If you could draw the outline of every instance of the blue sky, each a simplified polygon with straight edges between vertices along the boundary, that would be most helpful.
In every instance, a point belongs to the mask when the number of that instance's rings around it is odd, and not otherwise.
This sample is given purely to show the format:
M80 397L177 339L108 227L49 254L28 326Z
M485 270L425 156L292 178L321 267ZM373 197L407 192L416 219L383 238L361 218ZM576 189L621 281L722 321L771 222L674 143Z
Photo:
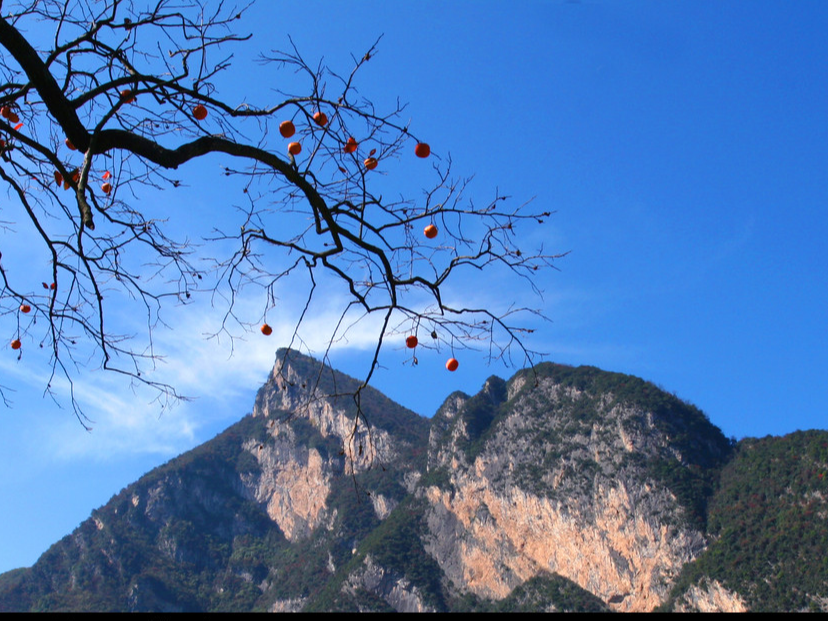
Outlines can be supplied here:
M531 199L557 213L526 241L571 253L539 283L544 298L502 280L471 281L463 293L494 303L505 300L542 308L552 321L538 324L528 343L554 361L633 374L656 383L700 407L728 437L781 435L800 429L826 428L828 393L828 263L822 250L828 231L828 9L825 1L623 1L418 2L259 2L240 26L255 36L236 56L241 70L227 76L227 99L243 92L251 102L271 103L282 75L248 62L257 51L287 47L289 34L310 64L321 58L343 73L382 34L379 52L359 78L360 93L382 105L402 99L416 135L428 140L436 156L452 156L455 172L475 176L469 195L484 202L498 189L518 202ZM166 318L173 328L157 339L167 357L164 376L197 400L163 412L120 380L90 368L78 375L78 393L95 425L90 434L43 393L45 369L32 354L19 363L9 348L0 359L0 384L14 386L13 406L0 412L0 571L28 565L122 488L152 468L209 439L251 410L254 393L267 377L277 348L287 343L290 312L280 315L268 340L255 333L234 345L203 338L219 318L206 305L169 310ZM508 378L516 369L486 364L485 352L464 352L456 374L444 371L445 352L421 352L419 366L406 365L402 344L387 343L374 386L423 416L431 416L453 389L474 394L491 373ZM227 204L205 185L221 164L216 160L182 170L190 189L178 195L147 195L145 202L169 214L172 224L186 229L221 216ZM366 370L372 337L369 324L331 354L336 367L357 377ZM331 320L320 310L309 332ZM418 193L401 177L400 192ZM0 245L15 243L0 231Z

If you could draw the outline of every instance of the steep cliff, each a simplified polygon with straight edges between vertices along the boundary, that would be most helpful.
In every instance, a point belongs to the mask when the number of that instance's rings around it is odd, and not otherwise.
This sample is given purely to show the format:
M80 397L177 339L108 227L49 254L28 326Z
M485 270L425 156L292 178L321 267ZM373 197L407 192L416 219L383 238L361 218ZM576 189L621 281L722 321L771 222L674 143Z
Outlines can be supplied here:
M521 372L507 384L493 377L476 397L452 396L436 416L431 435L428 466L432 472L443 472L442 482L422 486L421 494L428 500L428 549L450 579L484 598L502 599L521 583L545 570L566 577L620 611L649 611L663 601L682 566L704 550L702 498L689 498L674 482L686 478L703 487L705 474L720 468L730 453L730 445L699 411L634 378L603 373L596 369L543 365L534 372ZM694 438L688 443L681 434L692 427Z
M792 609L823 609L828 593L828 567L819 552L828 542L823 476L828 470L828 433L813 431L792 448L779 439L733 446L701 411L640 379L593 368L546 364L520 372L507 381L492 376L477 395L451 394L432 419L423 419L369 388L358 392L358 382L294 351L279 350L272 373L257 395L252 413L214 439L156 469L129 486L41 557L34 567L0 575L0 610L203 611L208 610L315 611L545 611L764 610L788 600ZM797 524L799 534L773 539L766 521L769 508L777 521ZM797 555L810 563L814 577L796 584L796 561L783 545L798 544ZM774 546L772 557L746 545L748 536ZM764 484L754 476L757 469L787 483ZM759 465L770 451L776 470ZM735 577L728 564L742 568L742 578Z

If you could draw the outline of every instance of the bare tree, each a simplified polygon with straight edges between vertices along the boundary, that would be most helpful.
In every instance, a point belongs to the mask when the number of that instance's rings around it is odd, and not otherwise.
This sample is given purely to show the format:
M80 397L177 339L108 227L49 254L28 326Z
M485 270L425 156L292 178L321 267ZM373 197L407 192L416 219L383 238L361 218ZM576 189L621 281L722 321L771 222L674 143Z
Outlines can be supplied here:
M0 324L20 357L37 344L50 352L51 373L72 380L79 368L98 365L156 389L161 397L181 398L174 387L147 377L158 355L153 339L162 306L206 293L225 316L215 333L237 336L240 330L256 330L276 303L279 287L294 274L307 280L307 310L325 274L344 283L350 296L327 342L342 338L352 323L353 312L382 318L365 387L377 367L379 353L389 335L418 336L410 361L415 364L417 347L485 347L493 360L521 352L521 365L537 355L523 345L519 314L534 311L518 305L502 310L449 305L442 295L457 273L501 266L533 286L540 270L552 267L557 256L542 249L520 248L518 227L540 224L550 213L525 204L514 207L500 194L479 205L463 197L468 180L452 177L450 157L437 158L402 120L403 105L382 112L356 91L358 72L377 52L376 43L344 73L307 63L296 49L261 54L261 63L305 77L302 92L276 92L278 101L249 103L236 93L219 93L218 76L232 65L228 48L248 40L234 32L245 9L195 0L32 0L0 3L0 116L0 176L8 191L2 204L3 238L25 228L34 231L52 270L49 279L32 286L30 273L11 256L0 257ZM166 222L141 205L146 188L176 190L176 169L197 166L209 155L224 157L224 179L243 183L242 206L228 207L238 220L231 230L220 230L196 244L171 232ZM375 189L385 162L421 163L427 157L435 180L419 197L389 200ZM112 305L121 297L137 300L146 314L146 333L130 337L112 329ZM268 293L260 317L237 315L239 295L251 286ZM81 424L88 423L72 393L71 403ZM304 312L293 335L299 340ZM268 259L281 252L279 264Z

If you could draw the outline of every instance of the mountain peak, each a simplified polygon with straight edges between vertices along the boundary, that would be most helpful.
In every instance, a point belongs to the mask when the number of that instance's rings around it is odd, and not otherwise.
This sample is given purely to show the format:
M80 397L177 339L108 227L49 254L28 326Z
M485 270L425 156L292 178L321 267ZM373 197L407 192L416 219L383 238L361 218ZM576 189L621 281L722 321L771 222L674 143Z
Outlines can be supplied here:
M273 408L293 414L300 414L321 399L332 398L352 393L356 390L358 382L347 376L336 372L330 367L294 349L280 348L276 353L276 359L268 380L260 390L255 404L260 405L260 398L265 394L271 397L268 410L264 411L258 408L253 415L264 413Z
M354 468L364 461L364 467L369 467L372 459L386 461L408 446L422 442L427 435L428 421L417 414L395 403L373 388L343 373L334 370L326 364L293 349L282 348L277 351L276 361L269 377L257 393L253 414L281 422L305 418L324 438L336 438Z
M649 611L661 606L676 610L774 610L764 602L785 600L786 610L828 606L822 547L825 509L824 478L828 477L828 432L814 432L789 440L768 438L735 450L701 411L639 378L588 367L545 364L516 373L508 382L492 375L474 396L455 392L431 420L423 419L357 381L304 354L287 348L278 350L273 371L257 396L254 412L208 442L141 477L43 555L34 568L0 575L0 610L261 611Z

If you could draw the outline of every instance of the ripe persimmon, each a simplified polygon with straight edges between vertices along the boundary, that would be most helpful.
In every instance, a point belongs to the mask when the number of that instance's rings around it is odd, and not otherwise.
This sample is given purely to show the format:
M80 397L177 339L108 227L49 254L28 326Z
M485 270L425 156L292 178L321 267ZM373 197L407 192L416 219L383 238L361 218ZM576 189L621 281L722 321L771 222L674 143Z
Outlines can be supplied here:
M261 331L265 336L269 336L273 332L272 327L266 323L262 325L260 329Z
M459 366L459 362L454 358L450 358L446 363L446 369L451 372L455 371L458 367Z
M280 123L279 129L280 133L284 138L288 138L292 137L295 133L295 127L291 120L287 120Z
M20 349L22 345L20 340L18 339L14 339L11 343L11 348L14 350L18 350Z
M324 126L328 123L328 119L324 112L318 111L313 116L313 120L320 126Z
M7 105L3 105L0 109L0 115L4 118L8 119L11 113L11 107Z
M358 144L354 138L350 137L343 148L345 153L352 153L357 150Z
M301 144L298 142L291 142L288 146L288 152L293 155L296 155L300 153L302 149Z
M30 312L32 310L31 309L30 305L26 304L22 304L20 307L20 311L25 314Z
M436 237L438 233L438 230L436 226L432 224L428 224L424 229L424 234L427 238L432 239Z
M201 104L197 104L193 109L193 117L199 121L203 120L207 117L208 113L206 107Z
M20 119L18 115L13 110L9 112L8 120L12 123L18 123ZM14 130L17 130L21 127L17 126Z
M71 182L75 184L79 183L80 177L80 173L77 169L71 173ZM63 179L63 186L66 191L71 187L70 179Z
M135 96L133 91L128 89L124 89L126 90L121 90L119 94L120 98L123 103L133 103L135 100Z
M406 337L406 346L409 348L415 348L418 344L418 340L417 336L413 335Z
M65 145L71 150L76 150L76 148L71 141L67 138L65 140Z
M106 182L101 185L101 189L106 195L110 194L110 193L112 189L112 185L108 182Z
M418 157L423 158L427 158L430 154L430 148L428 144L424 143L418 143L415 148L415 153Z
M372 170L376 168L378 164L378 160L373 157L369 157L363 161L365 166L368 170Z

